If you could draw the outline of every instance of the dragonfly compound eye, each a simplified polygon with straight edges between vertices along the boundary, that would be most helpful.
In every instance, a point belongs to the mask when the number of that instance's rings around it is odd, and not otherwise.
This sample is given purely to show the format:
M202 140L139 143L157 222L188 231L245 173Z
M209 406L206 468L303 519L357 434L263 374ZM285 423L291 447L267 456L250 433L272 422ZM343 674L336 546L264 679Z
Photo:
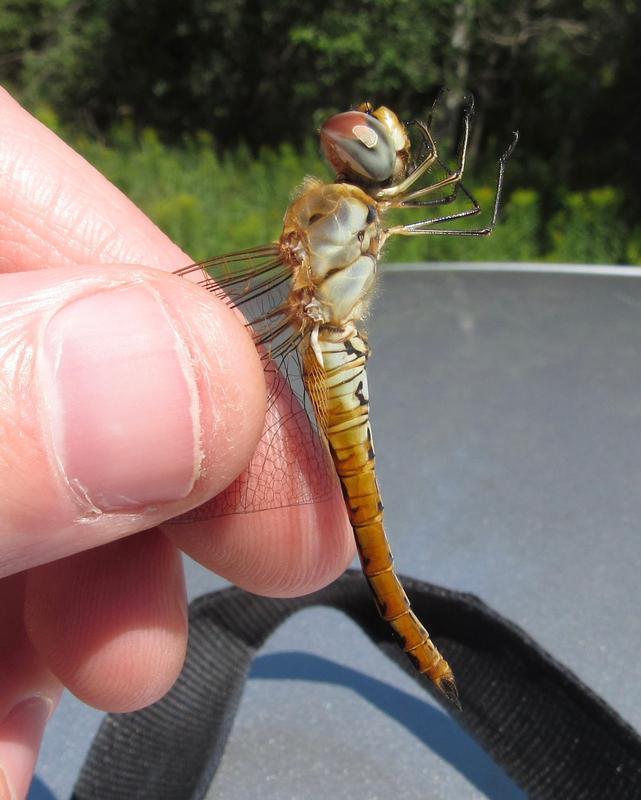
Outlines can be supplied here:
M391 137L382 122L371 115L360 111L349 111L333 116L325 122L320 131L321 143L324 155L338 174L350 179L377 183L386 181L393 175L396 158L396 152Z

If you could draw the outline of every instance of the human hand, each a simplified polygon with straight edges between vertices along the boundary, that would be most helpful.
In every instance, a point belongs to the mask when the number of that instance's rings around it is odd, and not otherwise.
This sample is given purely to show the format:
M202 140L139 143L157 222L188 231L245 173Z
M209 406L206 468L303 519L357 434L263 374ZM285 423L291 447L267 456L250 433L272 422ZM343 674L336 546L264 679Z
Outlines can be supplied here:
M170 688L182 666L186 645L186 601L179 547L209 568L253 592L285 596L310 592L328 583L344 569L354 553L351 534L340 497L315 505L302 505L175 525L165 522L222 491L247 464L261 432L266 400L262 367L248 335L234 312L198 287L167 273L191 262L143 214L81 158L0 90L0 533L0 800L22 798L27 792L44 727L64 686L90 705L110 711L134 710L155 701Z

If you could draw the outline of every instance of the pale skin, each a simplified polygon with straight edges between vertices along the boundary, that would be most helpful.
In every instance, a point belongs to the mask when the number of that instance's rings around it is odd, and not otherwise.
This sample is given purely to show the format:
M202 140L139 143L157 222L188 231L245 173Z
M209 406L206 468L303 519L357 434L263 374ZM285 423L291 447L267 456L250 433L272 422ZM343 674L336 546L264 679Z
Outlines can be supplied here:
M338 576L353 557L352 536L340 495L316 505L292 506L174 526L166 521L220 493L246 465L262 432L266 389L260 362L239 317L210 295L169 273L192 261L113 186L0 89L0 800L23 798L28 789L45 725L65 686L90 706L113 711L136 710L160 698L174 682L184 659L187 632L185 592L180 550L247 590L267 595L290 596L317 590ZM104 436L95 435L91 413L103 402L106 415L116 415Z

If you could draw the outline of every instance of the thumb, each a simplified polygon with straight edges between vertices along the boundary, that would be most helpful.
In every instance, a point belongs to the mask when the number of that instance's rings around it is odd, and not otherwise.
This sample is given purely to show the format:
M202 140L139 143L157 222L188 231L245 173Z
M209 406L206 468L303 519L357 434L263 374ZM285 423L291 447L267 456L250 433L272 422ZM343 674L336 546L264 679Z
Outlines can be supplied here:
M259 358L249 336L234 314L223 304L187 281L148 268L125 266L91 268L81 266L0 276L0 486L0 577L147 528L198 505L222 490L245 467L259 438L265 410L265 388Z

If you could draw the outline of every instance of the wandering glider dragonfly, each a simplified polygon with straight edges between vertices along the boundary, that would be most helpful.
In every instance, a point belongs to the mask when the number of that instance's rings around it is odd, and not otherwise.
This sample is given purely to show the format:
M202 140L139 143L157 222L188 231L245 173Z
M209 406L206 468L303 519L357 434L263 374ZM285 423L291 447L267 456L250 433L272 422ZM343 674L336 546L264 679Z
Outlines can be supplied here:
M450 170L440 158L431 129L431 119L403 124L392 110L367 103L329 118L320 129L321 147L336 176L331 184L307 177L285 214L282 234L277 241L182 268L177 274L202 273L200 284L244 312L258 301L262 310L251 318L245 314L256 344L268 365L270 398L275 409L286 379L274 366L292 358L299 365L303 387L312 405L318 433L318 484L307 485L308 495L294 502L311 502L325 491L322 462L328 453L338 476L363 569L381 616L391 625L409 659L455 704L458 700L453 672L412 610L395 570L383 523L383 507L376 477L366 367L370 351L362 323L370 307L379 257L386 241L393 236L488 236L497 222L506 163L518 140L518 134L500 158L492 213L488 226L469 230L442 226L480 213L479 204L462 183L474 103L468 101L463 113L461 141L455 170ZM266 507L279 501L260 497L260 462L269 457L269 445L263 444L237 489L235 507L211 506L195 513L214 515ZM441 208L460 194L470 203L468 209L407 223L386 225L390 210ZM442 178L428 182L428 174L433 167L442 169ZM281 297L270 304L266 299L280 289ZM409 128L416 128L415 144L410 140ZM291 407L290 417L303 413ZM301 437L310 429L300 425ZM279 413L271 419L277 426Z

